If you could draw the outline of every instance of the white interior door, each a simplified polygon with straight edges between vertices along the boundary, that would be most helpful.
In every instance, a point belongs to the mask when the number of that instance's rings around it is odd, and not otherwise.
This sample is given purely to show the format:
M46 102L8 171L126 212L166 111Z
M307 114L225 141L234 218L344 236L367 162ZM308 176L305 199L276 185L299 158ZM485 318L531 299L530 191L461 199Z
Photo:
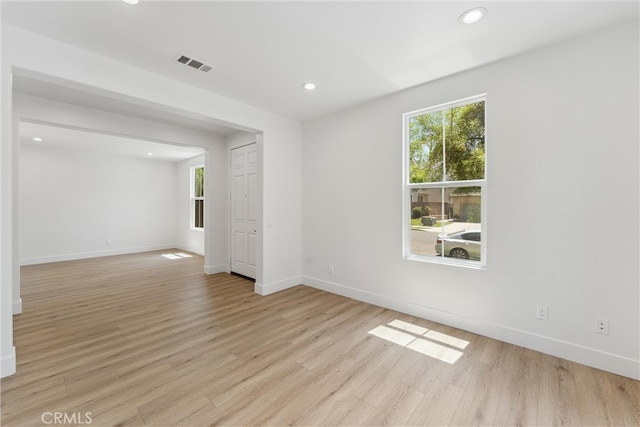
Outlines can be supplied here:
M256 275L256 249L257 243L256 239L257 223L257 158L256 143L231 150L231 271L255 279Z

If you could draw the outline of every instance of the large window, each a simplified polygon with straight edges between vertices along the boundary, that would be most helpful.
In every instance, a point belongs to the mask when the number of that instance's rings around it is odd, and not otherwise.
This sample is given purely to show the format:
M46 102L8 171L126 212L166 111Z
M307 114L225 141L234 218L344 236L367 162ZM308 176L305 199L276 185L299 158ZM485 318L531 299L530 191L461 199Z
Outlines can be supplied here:
M472 266L483 266L486 261L486 174L485 95L404 114L404 257L414 259L427 260Z
M191 218L191 226L195 229L204 229L204 166L197 166L192 168L191 169L191 209L192 213Z

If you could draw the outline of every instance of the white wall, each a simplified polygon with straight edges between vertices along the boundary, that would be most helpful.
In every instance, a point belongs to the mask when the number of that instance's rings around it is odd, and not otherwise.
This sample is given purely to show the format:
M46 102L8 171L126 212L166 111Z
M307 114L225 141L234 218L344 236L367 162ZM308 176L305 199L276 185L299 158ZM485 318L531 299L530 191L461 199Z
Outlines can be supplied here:
M19 143L10 130L14 117L11 107L11 72L28 72L33 76L45 76L86 85L131 99L163 106L170 110L186 111L199 116L211 117L243 129L257 130L261 132L258 142L259 153L262 163L260 170L262 214L258 222L258 260L257 283L262 285L266 293L299 283L301 274L300 161L301 126L298 122L152 73L25 31L2 24L2 160L0 174L2 178L2 214L0 227L3 233L2 272L3 303L19 293L19 265L18 242L12 235L17 228L17 205L19 160L17 156ZM9 314L2 312L2 373L11 372L15 367L11 330L12 320ZM225 250L207 246L205 262L211 269L228 261ZM206 227L208 246L225 239L222 227ZM205 167L210 168L220 159L207 151ZM221 201L222 196L208 197L209 202ZM5 244L5 237L12 239Z
M170 248L174 247L177 239L176 220L177 187L176 182L176 163L102 154L88 151L53 148L28 143L21 146L20 181L20 256L23 265Z
M637 22L449 77L307 123L303 127L303 281L307 284L403 311L638 379L640 375L639 261L639 34ZM487 92L488 208L487 269L479 270L402 259L402 113ZM595 318L610 320L609 336L595 334ZM537 305L548 305L549 321L535 319ZM335 266L335 274L329 274L328 264Z
M205 154L205 259L205 273L212 274L223 272L229 272L230 268L229 237L229 197L228 193L229 183L229 165L224 138L219 138L219 143L214 144L208 148Z
M182 161L177 163L177 173L176 177L177 191L176 210L177 208L177 221L176 225L178 240L177 247L181 249L203 255L205 251L204 230L191 229L191 218L192 214L191 207L191 168L197 166L204 166L205 162L205 154Z
M8 80L4 77L0 83L0 135L1 139L0 150L0 377L4 377L15 373L16 360L15 355L15 348L13 344L13 326L12 319L13 307L12 290L13 279L12 274L17 262L13 260L14 246L12 224L12 189L13 183L12 162L11 119L11 88ZM2 55L0 55L0 73L4 75L9 71L9 65ZM0 31L0 50L4 50L5 38ZM0 22L3 9L0 6Z
M61 126L73 128L88 129L105 134L125 135L144 139L194 147L202 147L211 155L203 155L201 163L210 163L211 171L205 178L209 183L207 190L211 199L217 201L211 206L226 213L226 188L224 172L226 168L225 140L221 136L201 131L110 112L102 111L81 106L23 94L14 93L14 116L30 121L52 123ZM217 237L213 240L205 269L208 272L226 271L227 247L224 242L227 219L222 215L216 215L210 227ZM177 245L185 249L204 254L204 232L196 232L186 228L177 228Z
M228 150L229 150L247 145L256 142L256 134L249 132L239 131L225 137L225 143Z
M136 99L217 119L241 128L261 130L264 140L259 146L263 162L262 174L263 196L262 216L258 224L259 236L258 257L264 269L258 272L258 280L266 286L298 283L300 276L300 154L301 126L296 121L169 79L124 64L8 25L2 24L4 45L2 51L7 66L42 74L90 86ZM273 226L262 233L263 224L268 218ZM3 84L9 85L10 76L7 72L3 77Z

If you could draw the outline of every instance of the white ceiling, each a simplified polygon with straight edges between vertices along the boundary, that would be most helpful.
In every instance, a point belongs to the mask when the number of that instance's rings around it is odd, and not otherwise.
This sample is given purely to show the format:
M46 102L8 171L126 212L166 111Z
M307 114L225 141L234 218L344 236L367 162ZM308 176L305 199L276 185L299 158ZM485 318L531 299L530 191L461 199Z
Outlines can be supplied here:
M20 122L20 143L62 149L89 151L103 154L142 158L146 159L175 162L191 158L203 154L205 150L203 148L182 146L158 143L153 141L119 135L95 132L90 130L74 129L38 123ZM43 141L35 141L34 138L41 138Z
M212 119L174 112L160 106L143 105L139 102L129 102L121 97L111 97L105 94L99 94L80 85L60 85L28 77L14 73L12 81L14 90L20 93L83 107L84 114L94 117L95 122L101 122L105 117L104 112L116 114L108 116L107 121L118 120L119 115L123 120L128 116L146 120L146 126L151 126L155 123L199 131L204 135L225 136L238 131ZM137 136L117 134L112 132L76 128L57 123L21 120L19 130L20 144L30 144L42 147L90 151L104 154L143 158L162 161L177 162L205 153L203 148L172 144L144 137L146 127L140 123L135 132ZM29 98L22 98L22 102L30 102ZM39 137L42 141L33 141Z
M141 0L137 6L119 1L2 1L2 21L7 23L230 98L303 121L321 116L365 101L529 50L624 22L639 19L637 1L464 1L255 1L161 1ZM463 25L457 20L463 11L476 6L485 6L488 11L487 17L476 25ZM175 59L181 52L216 66L208 74L179 64ZM318 85L316 92L306 92L300 87L309 80Z
M13 90L25 94L89 108L89 109L109 112L180 127L192 129L202 132L220 136L226 136L239 130L212 119L194 115L188 115L184 112L179 113L163 106L144 105L139 101L128 101L123 99L121 94L117 99L114 94L99 94L95 91L76 83L73 88L70 84L56 84L24 76L16 73L12 78Z
M141 0L135 7L119 0L45 1L1 1L3 23L10 24L227 97L302 121L322 116L362 102L513 55L638 18L639 4L636 0L622 1L443 1L194 1ZM14 76L14 89L19 92L115 113L122 114L224 136L238 130L227 124L166 109L97 92L95 88L62 86L22 76ZM154 152L153 159L177 161L201 154L199 149L158 144L148 140L34 123L21 123L21 142L32 143L35 136L43 137L47 146L90 150L105 153L149 158L146 152ZM464 11L481 5L489 11L485 19L474 25L463 25L457 20ZM186 54L216 67L206 74L178 63L178 54ZM303 91L302 84L309 81L315 82L319 88L313 92Z

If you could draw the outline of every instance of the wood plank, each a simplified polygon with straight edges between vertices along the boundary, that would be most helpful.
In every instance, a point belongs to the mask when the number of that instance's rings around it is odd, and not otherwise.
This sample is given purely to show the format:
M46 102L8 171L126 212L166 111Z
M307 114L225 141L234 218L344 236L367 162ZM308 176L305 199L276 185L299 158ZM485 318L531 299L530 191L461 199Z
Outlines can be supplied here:
M500 368L487 365L481 362L476 363L476 364L468 384L465 389L462 397L451 421L452 425L478 426L481 425L492 425L494 419L499 406L502 401L504 386L508 374Z
M171 250L22 267L23 313L15 317L14 330L18 365L16 374L2 380L2 425L41 425L44 411L92 412L93 425L282 425L613 425L640 425L640 389L639 382L397 312L300 285L266 297L255 295L252 282L229 274L204 275L202 256L170 261L161 256ZM368 332L378 327L398 325L439 334L416 337L462 353L458 360L450 364Z
M578 390L573 375L573 364L564 360L551 356L543 355L541 359L540 391L539 395L537 424L542 425L556 426L565 425L579 425L580 423L577 401Z
M432 382L430 387L412 415L408 421L408 425L423 426L444 426L449 425L463 395L464 390L454 385L440 379L437 379Z

